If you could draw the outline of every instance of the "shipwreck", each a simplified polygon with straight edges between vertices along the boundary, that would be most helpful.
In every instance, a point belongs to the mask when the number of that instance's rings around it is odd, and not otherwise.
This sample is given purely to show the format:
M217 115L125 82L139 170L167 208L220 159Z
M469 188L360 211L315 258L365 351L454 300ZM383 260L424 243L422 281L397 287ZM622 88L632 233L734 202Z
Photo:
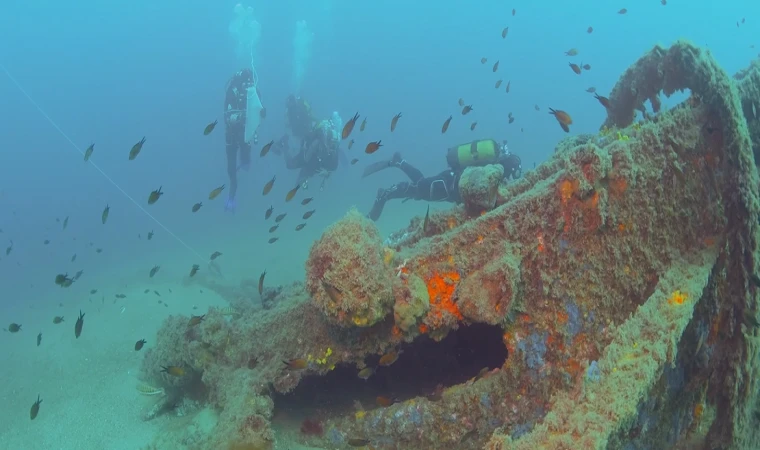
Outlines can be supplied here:
M353 210L329 228L310 251L305 282L274 293L284 299L271 309L257 310L245 303L232 303L233 311L210 310L201 324L188 329L188 317L169 317L143 362L143 376L161 395L149 418L188 402L198 405L194 413L213 415L212 426L176 426L156 440L155 448L242 449L276 449L274 423L282 410L298 423L290 438L311 448L440 449L751 449L760 441L758 271L758 176L756 159L760 151L760 62L730 77L707 52L684 41L667 48L656 46L625 71L610 94L607 119L598 134L571 136L560 142L553 157L517 181L502 186L490 167L468 168L460 183L465 204L431 215L425 227L418 217L391 239L383 239L371 222ZM687 100L665 111L659 99L679 91L689 92ZM173 377L160 372L167 359L184 366L184 377Z

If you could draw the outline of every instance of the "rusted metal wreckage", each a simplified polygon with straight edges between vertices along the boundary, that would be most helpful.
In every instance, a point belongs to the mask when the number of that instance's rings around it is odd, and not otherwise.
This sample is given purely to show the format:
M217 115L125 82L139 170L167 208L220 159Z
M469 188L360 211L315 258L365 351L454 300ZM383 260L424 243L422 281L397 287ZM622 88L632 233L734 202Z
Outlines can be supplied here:
M347 448L350 441L380 449L484 448L507 449L755 448L758 437L758 243L758 176L753 154L760 136L755 104L760 103L760 65L756 62L732 80L706 52L684 41L667 48L656 47L625 71L609 97L608 117L599 134L567 137L550 160L509 185L494 184L488 168L470 168L461 181L465 205L431 215L424 229L420 218L414 220L401 240L383 242L373 224L354 212L332 226L313 247L307 264L306 294L252 321L243 316L230 321L211 311L192 339L169 338L183 331L187 319L168 321L159 336L159 345L197 372L205 397L219 410L219 425L207 442L220 447L248 443L253 448L269 448L273 438L270 421L280 402L295 402L273 391L297 396L301 385L366 368L389 383L398 378L409 388L410 359L419 359L454 335L482 327L490 337L488 353L504 351L504 362L433 390L423 385L379 406L346 408L323 406L318 432L300 438L316 448ZM659 96L690 89L688 100L669 110L660 110ZM305 358L306 370L283 370L281 359ZM156 354L146 356L145 373L152 373L161 360ZM347 393L343 388L329 394L336 403ZM388 366L377 355L395 356ZM637 109L646 117L634 124Z

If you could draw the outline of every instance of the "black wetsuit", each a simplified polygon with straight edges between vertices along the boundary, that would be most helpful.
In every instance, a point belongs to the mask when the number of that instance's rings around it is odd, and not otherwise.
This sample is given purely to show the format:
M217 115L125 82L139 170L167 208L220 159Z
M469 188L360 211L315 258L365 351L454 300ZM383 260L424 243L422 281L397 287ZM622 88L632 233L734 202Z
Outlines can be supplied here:
M291 170L300 169L298 180L298 184L302 183L322 170L329 172L335 171L338 167L339 163L339 152L338 148L331 145L328 138L324 134L318 127L313 127L311 131L301 142L300 148L297 154L293 156L285 155L286 163L286 167Z
M234 201L237 189L237 172L239 167L246 167L250 165L251 155L251 143L245 141L245 131L247 100L247 89L253 85L253 76L250 70L245 69L238 72L232 77L228 84L225 97L224 109L227 168L229 179L229 198Z
M463 170L447 169L437 175L429 177L424 177L420 170L412 166L404 160L390 162L390 166L399 168L409 177L410 181L396 184L387 189L379 189L373 207L368 216L375 221L380 217L386 201L392 199L407 199L431 201L444 201L456 203L461 201L458 186ZM498 162L504 167L504 179L516 179L520 177L522 172L520 158L512 153L501 156Z

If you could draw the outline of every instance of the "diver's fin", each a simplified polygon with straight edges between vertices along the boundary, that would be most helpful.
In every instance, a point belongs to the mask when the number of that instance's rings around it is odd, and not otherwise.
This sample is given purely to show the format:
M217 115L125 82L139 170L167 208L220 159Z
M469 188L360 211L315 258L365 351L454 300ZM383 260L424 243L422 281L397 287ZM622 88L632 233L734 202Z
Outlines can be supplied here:
M364 169L362 176L364 178L375 173L385 169L391 166L391 160L384 160L386 161L381 161L371 164Z

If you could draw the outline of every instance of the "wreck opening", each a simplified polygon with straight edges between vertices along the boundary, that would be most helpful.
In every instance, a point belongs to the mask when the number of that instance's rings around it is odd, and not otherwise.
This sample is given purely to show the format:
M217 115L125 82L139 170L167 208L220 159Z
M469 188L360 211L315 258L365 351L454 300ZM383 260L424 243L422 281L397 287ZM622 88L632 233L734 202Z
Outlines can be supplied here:
M352 365L339 365L323 376L307 375L291 393L274 395L275 415L279 413L292 419L300 420L306 418L321 419L355 413L360 404L366 411L384 406L378 396L396 403L418 397L432 397L443 388L463 383L478 375L484 368L491 369L502 367L509 354L503 342L502 327L484 324L473 324L460 327L438 342L425 335L419 337L411 343L402 345L398 348L401 352L396 362L389 366L378 366L379 354L366 357L367 366L376 369L375 373L366 380L357 377L358 369Z

